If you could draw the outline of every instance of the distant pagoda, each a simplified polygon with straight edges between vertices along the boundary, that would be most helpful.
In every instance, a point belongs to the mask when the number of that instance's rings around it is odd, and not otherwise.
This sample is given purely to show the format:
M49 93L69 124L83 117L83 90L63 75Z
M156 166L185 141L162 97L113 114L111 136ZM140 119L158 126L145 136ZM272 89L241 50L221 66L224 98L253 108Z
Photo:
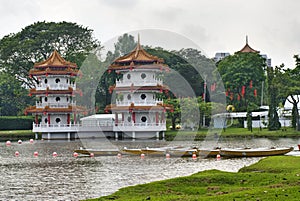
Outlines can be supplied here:
M25 113L32 113L35 117L35 121L33 125L33 132L37 133L41 132L44 139L68 139L77 137L76 133L78 125L76 125L78 113L84 112L84 107L76 106L76 102L72 98L77 94L81 94L80 90L76 89L75 78L81 75L81 71L79 71L77 65L63 59L55 49L54 51L47 60L34 64L33 68L29 72L29 76L36 79L37 81L35 88L30 89L29 96L35 95L37 98L36 105L25 109Z
M121 79L117 80L115 85L110 87L111 92L115 91L116 95L116 103L106 106L105 111L111 111L115 116L115 122L113 129L116 139L120 133L125 134L125 137L136 138L143 138L154 137L159 138L161 131L163 138L166 130L166 110L172 110L172 107L163 103L162 99L158 98L157 94L163 93L168 91L168 87L164 85L160 77L163 71L170 71L169 67L164 63L163 59L157 57L149 54L141 47L139 38L137 45L129 54L116 59L108 68L108 72L113 71L123 76Z
M248 43L248 36L246 36L246 43L244 47L239 51L237 52L248 53L258 53L261 51L258 51L250 47L250 45Z

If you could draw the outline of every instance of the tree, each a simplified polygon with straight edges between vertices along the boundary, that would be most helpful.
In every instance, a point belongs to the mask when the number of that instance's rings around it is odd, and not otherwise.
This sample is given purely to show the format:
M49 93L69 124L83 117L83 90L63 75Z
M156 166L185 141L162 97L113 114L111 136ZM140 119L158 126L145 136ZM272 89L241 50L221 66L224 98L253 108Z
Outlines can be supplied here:
M218 70L222 78L223 83L226 90L227 102L235 107L237 111L247 111L248 106L251 104L255 108L259 106L260 94L261 90L261 83L265 81L265 59L256 53L248 53L238 52L233 55L227 57L222 60L218 63Z
M274 81L275 84L276 82L276 86L279 90L279 94L281 98L281 99L285 99L290 102L293 106L292 111L292 127L297 130L300 131L299 115L299 111L298 104L300 100L298 95L300 94L300 60L299 55L295 55L294 57L296 62L296 67L293 69L284 69L284 64L277 68L277 72L276 70L277 75Z
M54 22L38 22L26 27L16 34L11 34L4 37L0 40L0 69L14 76L28 87L32 87L36 80L28 79L28 73L35 63L47 59L53 51L55 49L67 60L74 62L79 66L90 52L100 47L100 43L92 36L93 30L84 27L75 23L63 22L56 23Z
M126 33L119 37L117 43L114 44L115 48L114 53L114 57L117 58L121 56L123 56L129 53L135 48L137 43L135 42L134 37L135 36L130 35Z
M268 125L268 129L271 130L279 130L281 127L281 125L279 121L279 117L277 112L277 108L279 105L278 89L276 86L275 79L276 73L278 77L278 73L274 72L274 70L272 67L268 67L267 70L268 90L269 102L269 106L268 121L269 121Z
M23 109L28 105L30 105L33 100L32 98L28 96L28 90L21 86L21 83L12 76L9 74L2 72L0 72L0 116L13 116L22 115L23 113Z

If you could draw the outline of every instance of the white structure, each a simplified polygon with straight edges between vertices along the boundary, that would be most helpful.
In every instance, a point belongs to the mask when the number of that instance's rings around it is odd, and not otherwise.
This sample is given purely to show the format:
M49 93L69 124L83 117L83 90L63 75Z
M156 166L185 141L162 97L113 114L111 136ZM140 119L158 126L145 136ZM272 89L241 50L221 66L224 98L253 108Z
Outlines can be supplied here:
M29 75L38 81L35 88L31 89L29 95L35 95L37 98L36 105L27 108L25 113L31 113L35 115L35 123L33 123L33 132L38 133L42 133L42 137L45 139L66 139L75 138L78 127L77 123L76 114L83 111L83 107L78 107L73 99L76 93L80 94L80 90L76 89L75 78L77 76L81 73L78 69L76 64L66 61L55 51L54 51L48 59L44 61L35 64L33 69L30 70ZM73 118L73 122L71 121L71 117Z
M136 48L129 54L117 59L109 66L108 71L115 71L122 77L116 81L116 85L111 87L109 91L116 93L116 103L106 106L106 111L110 111L117 116L121 114L121 119L115 118L115 122L113 130L117 139L120 133L126 137L135 138L146 138L153 137L160 138L160 131L164 135L163 133L166 129L166 123L165 114L167 109L172 109L172 108L164 104L162 100L156 95L163 92L168 92L168 88L164 86L161 79L162 71L170 71L167 65L163 64L163 60L155 56L150 55L143 49L138 41Z
M228 56L230 56L230 53L224 52L218 52L214 55L216 56L213 58L215 62L218 62Z

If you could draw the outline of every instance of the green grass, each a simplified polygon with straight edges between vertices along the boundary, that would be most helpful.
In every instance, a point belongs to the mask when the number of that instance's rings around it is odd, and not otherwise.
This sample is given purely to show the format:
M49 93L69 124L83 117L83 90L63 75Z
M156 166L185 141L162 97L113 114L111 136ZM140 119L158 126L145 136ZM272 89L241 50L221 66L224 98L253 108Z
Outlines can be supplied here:
M167 201L174 200L181 200L185 201L192 200L215 201L216 200L221 201L236 200L234 201L247 200L278 200L282 201L287 200L299 200L300 194L300 157L286 156L275 156L266 158L248 167L243 168L237 173L232 173L215 170L204 171L186 177L182 177L135 186L123 188L111 195L91 200L97 200L101 201L110 200L128 201L155 200Z
M277 138L287 137L292 138L298 137L300 136L300 132L295 130L291 128L285 128L284 130L270 131L268 129L264 129L260 130L261 129L255 128L251 131L253 132L250 131L246 128L227 128L225 131L221 129L213 129L210 134L217 133L224 137L228 138L233 137L247 137L251 138L256 137ZM178 139L182 140L186 139L189 140L192 138L195 140L203 140L208 134L208 129L200 129L200 130L196 132L180 130L175 131L169 130L167 131L165 136L167 141L168 140Z

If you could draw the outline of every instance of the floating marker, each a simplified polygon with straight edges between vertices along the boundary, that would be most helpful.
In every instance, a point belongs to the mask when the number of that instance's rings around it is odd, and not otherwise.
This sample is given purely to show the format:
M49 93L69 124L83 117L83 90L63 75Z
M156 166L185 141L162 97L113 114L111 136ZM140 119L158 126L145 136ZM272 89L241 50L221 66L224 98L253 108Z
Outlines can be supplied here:
M11 145L11 141L6 141L6 146L10 146Z
M90 157L94 157L94 153L90 153Z
M35 140L31 139L28 141L32 144L34 141Z
M196 159L197 157L195 153L192 155L192 159Z
M36 150L34 153L34 157L38 157L38 152Z
M121 153L118 153L117 155L117 159L118 157L119 159L123 157L122 156Z
M57 157L58 153L57 155L57 152L53 152L52 156L55 157Z
M222 159L221 158L220 154L217 154L216 159L218 160Z
M166 155L166 159L170 159L170 154L168 152Z
M18 144L22 144L22 140L18 140Z
M73 155L76 159L78 157L78 153L76 152L74 152Z
M19 156L19 152L17 150L15 153L16 158L17 157Z
M142 153L140 157L142 158L140 159L144 159L145 158L145 154Z

